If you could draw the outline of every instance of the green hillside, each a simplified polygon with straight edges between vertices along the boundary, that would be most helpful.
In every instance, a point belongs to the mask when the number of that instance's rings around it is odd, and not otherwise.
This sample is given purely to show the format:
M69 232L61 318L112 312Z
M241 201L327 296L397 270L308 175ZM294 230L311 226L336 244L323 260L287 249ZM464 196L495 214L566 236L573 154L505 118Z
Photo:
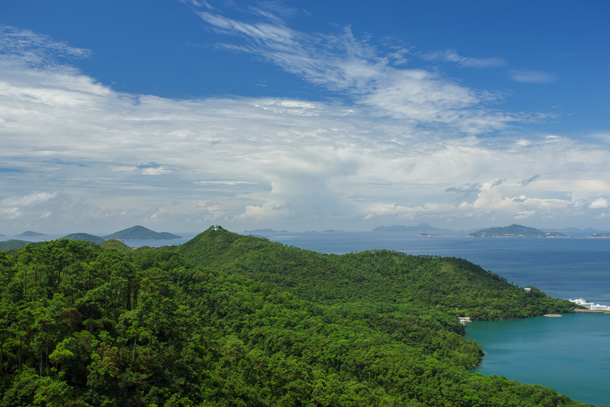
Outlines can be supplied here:
M133 251L133 249L124 243L118 240L114 239L109 239L104 241L104 242L100 244L100 247L105 250L108 249L115 249L121 252L126 253Z
M566 302L550 299L534 289L531 294L464 260L375 251L337 256L316 253L212 228L182 246L121 251L74 240L56 240L10 254L0 253L0 406L197 406L577 406L582 405L543 386L521 385L503 378L484 376L467 371L482 359L480 346L465 339L457 316L501 318L564 310Z
M528 293L524 289L511 285L503 278L462 259L406 255L402 253L382 250L340 255L322 254L291 247L250 236L243 236L222 230L210 229L179 247L175 250L194 264L220 268L226 272L243 276L257 281L269 283L288 290L303 299L335 305L363 301L423 308L431 307L445 311L453 315L465 315L475 319L497 319L526 317L555 312L565 312L573 309L573 304L564 300L552 300L534 288Z
M20 240L12 240L4 241L0 241L0 251L4 251L19 248L31 243L32 242Z
M82 241L88 241L93 243L100 244L104 242L105 240L104 238L86 233L75 233L62 237L62 239L66 239Z
M146 228L142 226L133 226L133 227L122 230L105 237L106 239L129 240L168 240L181 238L181 237L170 233L164 232L156 232Z

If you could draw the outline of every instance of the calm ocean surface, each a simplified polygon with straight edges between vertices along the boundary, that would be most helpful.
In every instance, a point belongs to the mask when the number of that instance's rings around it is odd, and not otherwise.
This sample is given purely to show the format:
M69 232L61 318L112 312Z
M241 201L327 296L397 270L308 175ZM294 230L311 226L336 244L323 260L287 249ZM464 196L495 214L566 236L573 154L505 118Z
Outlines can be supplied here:
M335 233L301 234L269 236L271 240L306 249L337 254L373 249L388 249L413 254L423 254L462 257L502 276L520 286L533 285L553 297L567 299L584 298L592 302L610 305L610 239L576 238L547 239L525 238L482 238L448 237L423 238L396 233ZM499 375L523 383L542 384L581 402L610 405L610 315L571 314L560 318L539 317L522 320L470 323L467 329L467 338L477 340L486 353L482 363L475 371L487 375Z

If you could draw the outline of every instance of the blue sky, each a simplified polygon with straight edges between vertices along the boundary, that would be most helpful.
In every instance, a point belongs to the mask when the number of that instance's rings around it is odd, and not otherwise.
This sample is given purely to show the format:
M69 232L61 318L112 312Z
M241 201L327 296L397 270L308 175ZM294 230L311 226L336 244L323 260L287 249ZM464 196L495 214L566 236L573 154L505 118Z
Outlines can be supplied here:
M427 223L450 229L467 229L517 223L543 228L579 226L610 230L610 29L607 23L610 7L606 1L386 1L375 4L363 1L264 1L144 0L99 2L22 0L0 3L0 234L16 234L28 229L49 233L77 232L106 233L136 224L174 232L200 231L216 223L236 231L262 228L298 230L369 230L380 225Z

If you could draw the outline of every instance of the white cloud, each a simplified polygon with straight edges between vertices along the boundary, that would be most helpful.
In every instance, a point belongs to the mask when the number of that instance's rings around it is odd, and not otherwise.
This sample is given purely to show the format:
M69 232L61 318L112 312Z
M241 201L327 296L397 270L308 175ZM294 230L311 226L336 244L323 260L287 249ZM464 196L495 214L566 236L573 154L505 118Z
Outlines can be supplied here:
M483 68L498 67L506 65L506 61L499 57L481 58L467 57L459 55L455 50L445 50L421 55L424 59L433 60L439 60L449 62L454 62L458 64L458 66L462 67Z
M355 38L349 27L334 35L320 34L312 35L292 30L276 19L271 22L247 23L207 12L200 12L199 16L220 33L241 38L245 42L241 44L224 44L223 46L234 51L247 52L266 59L287 71L313 83L351 96L355 102L373 109L376 114L385 115L408 121L417 126L433 125L446 127L470 134L477 134L505 128L510 123L524 119L521 115L501 113L487 109L485 104L495 101L498 97L489 92L480 92L457 84L436 73L419 69L401 69L391 65L388 61L395 59L395 50L391 49L385 54L366 41ZM491 64L491 60L481 60L461 57L462 64L471 66Z
M86 49L72 47L63 42L55 40L45 35L11 26L0 24L0 55L3 54L11 59L24 60L31 64L42 65L52 62L58 57L87 58L91 56L91 51Z
M556 75L544 72L527 70L511 70L510 75L511 79L517 82L528 83L549 83L554 82L558 79Z
M58 191L51 192L31 192L22 196L10 196L0 200L0 218L11 220L20 218L30 214L35 217L48 217L49 212L46 209L50 202L58 197Z
M227 185L231 186L238 185L256 185L256 182L244 181L230 181L226 180L228 181L196 181L195 184L202 185Z
M607 198L603 197L599 197L591 201L589 205L589 208L594 209L606 209L610 207L610 202Z
M522 211L517 214L514 218L515 220L519 220L528 218L534 215L535 215L536 212L533 210L529 211Z
M170 171L161 166L160 167L152 168L144 168L141 170L143 175L149 175L154 176L159 175L168 174L172 171Z
M212 222L236 228L271 227L307 230L320 228L361 229L373 224L420 220L452 222L458 227L471 227L474 221L485 225L490 218L510 220L528 215L530 220L553 216L559 220L592 210L599 216L610 194L609 150L555 135L502 135L486 138L482 133L503 128L523 116L486 109L485 104L495 97L451 82L434 72L394 68L369 43L358 40L348 31L336 36L309 36L281 27L251 25L208 14L217 29L246 36L245 50L257 53L308 80L349 95L351 102L298 100L286 98L220 98L181 100L116 92L72 68L53 64L46 69L18 56L0 57L0 136L3 141L0 157L1 167L21 169L0 176L0 215L10 227L22 229L33 219L55 229L75 224L90 225L83 230L94 232L93 226L110 231L116 227L148 221L175 231L207 227Z

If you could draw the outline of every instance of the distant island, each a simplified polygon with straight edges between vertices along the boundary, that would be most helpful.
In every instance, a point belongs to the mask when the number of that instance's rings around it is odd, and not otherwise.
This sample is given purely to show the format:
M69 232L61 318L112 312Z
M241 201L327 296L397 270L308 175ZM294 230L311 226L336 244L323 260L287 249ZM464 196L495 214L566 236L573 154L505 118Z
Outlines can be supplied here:
M170 233L164 232L156 232L146 228L142 226L137 225L114 233L105 237L105 239L130 240L167 240L178 239L182 237Z
M122 240L169 240L182 238L180 236L165 232L156 232L141 226L136 226L119 231L105 237L98 236L87 233L74 233L64 236L60 239L91 242L97 244L102 244L106 241L109 245L113 245L108 240L115 240L115 244ZM38 244L30 241L15 239L4 241L0 241L0 251L7 251L16 249L24 246L28 244ZM37 232L28 231L18 236L27 237L33 237L48 236Z
M597 233L593 235L592 236L592 237L599 238L610 238L610 233Z
M505 227L494 227L481 230L468 234L469 237L536 237L540 238L553 237L565 237L564 234L557 232L545 232L538 229L515 224Z
M101 237L86 233L72 233L61 238L65 239L81 241L87 241L99 244L103 243L106 239L102 237Z

